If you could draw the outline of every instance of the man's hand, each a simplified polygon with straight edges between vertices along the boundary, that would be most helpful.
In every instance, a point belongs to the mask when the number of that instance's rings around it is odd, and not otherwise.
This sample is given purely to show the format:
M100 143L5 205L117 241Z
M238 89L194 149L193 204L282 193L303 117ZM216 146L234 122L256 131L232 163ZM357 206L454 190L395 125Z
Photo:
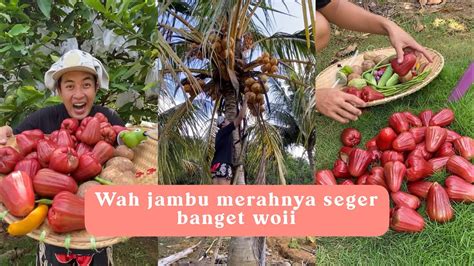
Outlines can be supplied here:
M416 42L411 35L410 35L394 23L393 22L389 22L386 27L390 41L392 45L395 49L397 54L398 64L403 62L404 53L403 48L410 48L423 54L428 61L432 63L432 59L426 48L425 48Z
M0 128L0 145L5 145L7 143L7 139L11 136L13 135L13 131L11 127L9 126L3 126L1 127Z
M356 96L351 94L346 93L337 89L326 88L316 90L316 107L318 111L327 116L341 123L347 123L351 120L355 121L362 112L356 107L365 107L366 103L362 100Z

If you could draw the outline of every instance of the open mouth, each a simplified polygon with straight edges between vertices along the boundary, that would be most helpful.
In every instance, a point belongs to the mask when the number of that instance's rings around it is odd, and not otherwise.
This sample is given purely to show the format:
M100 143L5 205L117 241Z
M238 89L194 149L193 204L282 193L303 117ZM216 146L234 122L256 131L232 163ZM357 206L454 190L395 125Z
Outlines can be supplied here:
M78 114L80 114L84 113L86 105L86 103L77 103L73 104L73 106L74 111Z

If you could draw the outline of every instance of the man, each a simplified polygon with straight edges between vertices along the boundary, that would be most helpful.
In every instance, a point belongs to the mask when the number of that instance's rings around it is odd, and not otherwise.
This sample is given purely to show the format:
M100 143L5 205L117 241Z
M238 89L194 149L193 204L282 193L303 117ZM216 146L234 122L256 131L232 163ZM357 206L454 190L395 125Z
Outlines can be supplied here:
M360 7L345 0L316 0L316 26L317 38L316 47L318 51L322 50L328 45L330 37L330 23L333 23L342 28L351 30L388 36L392 45L396 51L399 64L403 61L403 49L408 47L420 52L431 62L431 58L426 49L419 44L406 32L393 22L381 16L369 12ZM357 120L361 112L358 108L365 107L366 103L359 98L353 95L345 93L339 90L330 88L323 88L316 91L316 107L319 112L339 122L344 123Z
M59 129L62 121L67 118L75 118L79 120L99 112L104 114L112 125L124 125L124 123L115 111L101 106L95 106L94 103L97 91L100 88L108 89L108 84L109 80L107 72L101 62L88 53L78 50L71 50L63 55L45 74L45 86L52 90L56 90L63 103L61 104L44 108L33 113L29 116L21 123L13 129L8 126L0 127L0 144L6 144L7 138L13 134L18 134L26 130L36 129L40 129L47 134ZM113 264L112 259L112 248L110 247L97 250L78 250L70 249L69 253L65 248L54 246L48 244L40 243L37 256L37 265L106 265Z
M241 122L246 115L247 109L247 99L244 98L244 101L241 109L237 117L232 121L227 120L223 116L219 116L217 120L217 125L219 129L216 135L215 142L215 151L213 159L211 163L211 172L213 184L218 184L229 185L232 179L233 175L232 171L233 151L234 140L233 139L232 133L241 123Z

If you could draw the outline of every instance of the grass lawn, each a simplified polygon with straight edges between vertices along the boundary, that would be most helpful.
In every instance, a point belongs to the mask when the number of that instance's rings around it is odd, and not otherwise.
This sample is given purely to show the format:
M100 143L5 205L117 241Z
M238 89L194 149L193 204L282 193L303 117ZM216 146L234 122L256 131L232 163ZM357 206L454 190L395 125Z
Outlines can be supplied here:
M439 51L445 57L445 65L443 70L435 80L423 89L409 96L387 104L366 109L358 121L343 125L324 117L318 119L317 134L316 157L318 170L331 168L341 145L338 138L344 127L356 127L363 135L362 144L377 134L378 130L388 125L389 114L400 111L410 111L416 114L426 109L438 110L447 106L454 110L457 120L449 127L463 135L474 137L474 85L461 101L451 104L446 101L451 91L474 58L474 35L472 31L473 20L463 21L470 31L459 33L451 32L444 27L434 28L432 24L441 13L434 13L421 18L422 23L427 27L421 32L412 34L421 44ZM474 204L453 204L455 211L455 217L452 221L442 225L427 220L423 204L419 211L426 219L427 223L423 232L417 234L397 233L391 230L381 237L373 238L352 237L344 238L318 238L317 243L317 263L323 265L474 265ZM320 54L318 67L320 71L327 67L336 51L352 43L344 37L347 31L337 37L333 37L327 49ZM360 51L365 51L370 46L377 48L391 46L387 38L379 36L371 36L357 40ZM416 20L398 16L395 20L405 29L410 32ZM448 174L439 172L428 180L441 182Z
M138 265L142 266L149 265L156 265L158 254L158 238L154 237L149 237L145 238L132 238L125 242L115 245L114 244L113 255L115 265ZM21 253L21 255L13 260L0 258L0 266L7 265L35 265L35 258L37 246L37 241L25 236L26 237L11 237L5 232L0 232L0 256L12 250L17 250L17 253Z

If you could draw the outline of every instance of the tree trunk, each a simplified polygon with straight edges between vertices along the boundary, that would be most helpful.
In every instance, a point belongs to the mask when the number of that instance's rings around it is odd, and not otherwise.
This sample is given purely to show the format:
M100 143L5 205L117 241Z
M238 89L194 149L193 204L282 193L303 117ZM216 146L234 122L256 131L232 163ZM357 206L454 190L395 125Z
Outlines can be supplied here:
M232 237L229 246L228 265L233 265L244 266L249 265L253 266L258 265L258 252L256 252L254 243L256 238L252 237ZM241 143L238 129L233 132L234 147L233 151L234 165L236 166L234 176L234 184L241 185L245 185L245 176L243 166L243 162L241 150ZM224 88L225 108L225 115L226 119L233 121L239 112L237 108L238 104L236 94L232 86L230 84Z

